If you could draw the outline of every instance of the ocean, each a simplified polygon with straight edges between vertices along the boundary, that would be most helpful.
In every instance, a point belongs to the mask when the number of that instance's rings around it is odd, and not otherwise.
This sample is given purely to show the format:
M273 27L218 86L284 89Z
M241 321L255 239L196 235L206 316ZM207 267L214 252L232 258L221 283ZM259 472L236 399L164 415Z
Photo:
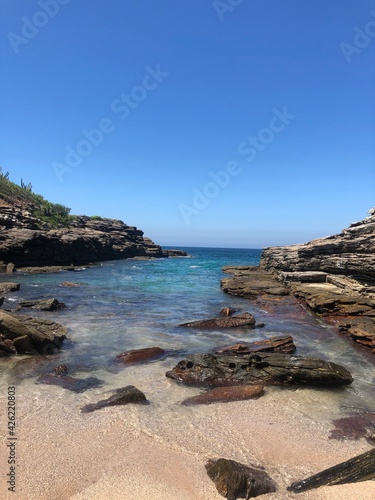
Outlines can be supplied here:
M17 274L13 279L21 284L20 292L8 294L3 307L13 308L22 300L54 297L67 305L66 309L54 312L32 311L32 315L55 320L68 327L68 338L58 354L39 361L28 356L17 357L11 364L16 364L16 360L22 361L14 372L18 377L27 376L31 379L62 362L84 376L100 376L111 386L111 374L117 373L116 355L126 350L155 346L161 347L170 353L169 363L171 367L188 354L198 352L208 352L218 347L240 342L249 342L278 335L292 334L298 349L297 354L318 356L344 365L356 372L356 384L342 393L343 404L362 408L368 406L368 399L373 391L373 366L368 363L360 351L354 349L351 343L337 334L335 328L327 325L318 318L299 306L289 304L264 307L253 301L225 294L220 287L220 279L226 276L222 271L224 265L258 265L260 260L261 249L183 248L189 253L189 257L148 260L135 259L103 262L76 272L66 271L42 274ZM218 316L221 307L233 307L242 312L248 311L255 315L256 321L265 323L264 328L250 330L242 328L209 331L179 327L181 323ZM79 286L61 286L65 282L73 282ZM28 315L29 310L22 310Z

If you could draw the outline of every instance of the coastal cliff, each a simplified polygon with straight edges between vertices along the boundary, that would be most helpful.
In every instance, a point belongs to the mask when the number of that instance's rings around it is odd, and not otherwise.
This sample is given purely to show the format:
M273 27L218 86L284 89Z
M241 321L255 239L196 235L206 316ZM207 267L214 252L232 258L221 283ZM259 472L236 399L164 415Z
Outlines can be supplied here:
M188 255L184 252L164 250L144 235L142 231L119 220L109 219L96 216L75 216L69 215L70 209L61 205L48 202L42 196L31 193L31 186L27 189L18 186L1 176L0 181L0 257L1 269L5 271L7 263L12 263L17 267L80 265L101 261L138 257L151 258Z
M262 253L261 265L265 270L288 271L319 271L332 274L356 277L370 281L375 281L375 207L369 211L370 215L363 220L353 223L339 234L314 240L305 244L279 247L273 247L265 248Z

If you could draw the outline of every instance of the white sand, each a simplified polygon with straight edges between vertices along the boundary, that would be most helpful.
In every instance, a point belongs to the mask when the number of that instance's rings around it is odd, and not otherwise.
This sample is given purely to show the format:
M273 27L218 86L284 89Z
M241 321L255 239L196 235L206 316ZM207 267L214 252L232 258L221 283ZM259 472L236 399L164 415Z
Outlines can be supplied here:
M308 389L294 391L269 388L263 398L241 402L192 407L181 406L179 402L187 396L197 394L200 390L179 386L164 376L167 367L174 364L166 361L125 370L117 375L101 373L112 386L76 394L57 387L35 385L32 379L17 386L17 494L8 493L5 481L6 447L4 442L1 447L1 469L0 498L44 500L146 500L218 500L222 498L205 472L206 459L225 457L247 464L262 464L277 483L278 491L258 498L266 500L300 499L308 500L375 500L375 481L321 488L297 495L287 492L286 488L289 484L371 449L366 441L343 441L329 440L330 419L338 415L339 394ZM148 406L131 405L107 408L88 414L82 414L79 410L84 404L102 399L104 391L114 386L121 387L132 383L144 391L152 404ZM6 419L3 411L0 420L2 440L6 438ZM5 408L4 396L7 389L2 389L1 407Z

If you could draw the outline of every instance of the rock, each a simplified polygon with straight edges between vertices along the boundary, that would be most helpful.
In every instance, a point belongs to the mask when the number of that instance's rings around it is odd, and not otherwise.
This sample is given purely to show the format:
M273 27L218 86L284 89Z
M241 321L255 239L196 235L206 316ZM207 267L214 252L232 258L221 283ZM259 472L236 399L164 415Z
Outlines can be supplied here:
M230 500L235 500L238 498L243 498L247 499L276 491L276 485L264 470L258 467L250 467L234 461L221 458L217 460L210 460L206 465L207 474L214 483L220 495Z
M0 323L1 333L8 339L13 341L21 337L27 336L30 340L36 351L41 354L52 354L61 348L62 342L66 337L67 329L59 324L50 320L39 319L18 315L0 310ZM18 352L21 354L25 352Z
M54 368L52 373L44 374L40 376L36 382L51 385L56 385L65 389L67 389L73 392L79 393L89 389L103 386L104 382L96 377L89 377L85 379L81 379L73 377L68 374L69 370L66 364L61 364Z
M204 320L200 320L181 324L179 326L183 327L198 328L205 329L226 328L230 328L243 326L254 327L256 322L254 317L249 313L244 313L239 315L226 317L216 318Z
M179 249L169 249L167 250L163 250L163 256L166 257L191 257L187 252Z
M62 309L66 307L64 303L59 302L56 298L51 298L49 299L43 299L24 301L20 302L20 306L26 308L30 308L37 309L45 311L53 311Z
M375 213L361 221L352 224L337 235L317 239L304 244L280 247L265 248L262 253L261 265L265 270L289 271L316 271L331 274L366 277L371 280L375 280Z
M7 274L11 274L11 273L15 272L16 268L14 263L8 263L6 266L6 272Z
M16 354L17 352L13 342L5 337L4 335L0 334L0 357L5 356L11 354Z
M297 493L324 486L343 484L370 480L375 478L375 447L369 451L323 471L302 481L292 483L287 489L292 492Z
M20 354L33 354L37 353L37 351L29 336L28 335L24 335L13 339L13 343L17 353Z
M333 420L334 427L331 431L329 437L331 439L338 439L342 440L344 439L357 440L364 437L370 444L375 444L375 412L365 412L357 413L348 416Z
M118 405L123 405L131 403L136 404L149 404L149 402L144 394L138 389L134 385L130 385L123 388L117 389L112 396L107 399L98 401L97 403L92 404L88 404L81 408L81 412L86 413L91 412L104 407Z
M4 282L0 283L0 293L7 293L15 291L17 291L20 289L20 285L19 283L7 282Z
M222 268L224 272L232 274L233 276L229 278L225 278L221 280L221 286L223 291L231 295L254 299L262 295L282 296L289 294L287 287L280 282L276 277L257 266L227 266Z
M219 312L220 317L226 317L231 316L238 311L234 308L229 307L225 307L221 309L220 314Z
M77 287L83 285L79 283L65 281L60 284L60 286L67 287Z
M262 396L265 388L261 385L241 385L239 386L218 387L214 389L206 391L204 393L185 399L181 404L188 406L200 404L208 404L219 403L251 399Z
M3 305L4 301L4 297L0 297L0 307Z
M116 359L126 364L143 362L152 360L157 359L164 355L165 351L158 347L152 347L148 348L130 350L126 351L116 356Z
M242 384L283 385L306 385L326 387L331 386L341 386L350 384L353 380L350 372L343 367L334 363L314 358L277 353L258 353L238 356L215 356L211 354L194 354L179 362L176 367L166 373L167 377L186 384L201 386L226 386Z
M295 352L296 348L292 336L279 336L267 339L254 342L250 344L237 344L216 349L215 354L230 355L240 355L253 353L258 352L279 352L289 354Z

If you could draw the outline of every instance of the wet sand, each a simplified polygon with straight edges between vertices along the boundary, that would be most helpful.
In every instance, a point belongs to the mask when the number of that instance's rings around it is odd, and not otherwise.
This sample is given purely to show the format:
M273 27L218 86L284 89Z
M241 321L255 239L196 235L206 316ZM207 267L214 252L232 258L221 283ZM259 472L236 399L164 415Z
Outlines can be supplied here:
M205 470L205 463L210 458L228 458L247 464L262 465L277 484L278 490L274 493L257 497L266 500L298 499L303 500L369 500L375 498L375 481L321 488L297 495L287 491L286 486L372 448L364 439L357 441L340 441L328 439L332 419L340 415L342 396L340 392L309 389L291 389L266 388L265 395L261 399L205 406L187 407L180 405L182 399L200 393L199 389L180 386L163 375L175 363L171 359L146 365L128 368L114 375L104 372L93 374L108 381L106 387L75 394L55 386L37 385L32 378L17 384L17 479L16 494L8 493L3 466L0 487L0 498L28 500L102 500L111 499L142 500L149 498L156 500L217 500L221 498ZM80 412L82 405L102 399L105 390L132 384L143 390L151 403L148 407L133 405L105 408L86 415ZM2 442L6 440L6 415L3 411L0 422ZM4 442L1 447L1 464L6 464L6 447ZM1 407L5 409L4 388L1 392Z

